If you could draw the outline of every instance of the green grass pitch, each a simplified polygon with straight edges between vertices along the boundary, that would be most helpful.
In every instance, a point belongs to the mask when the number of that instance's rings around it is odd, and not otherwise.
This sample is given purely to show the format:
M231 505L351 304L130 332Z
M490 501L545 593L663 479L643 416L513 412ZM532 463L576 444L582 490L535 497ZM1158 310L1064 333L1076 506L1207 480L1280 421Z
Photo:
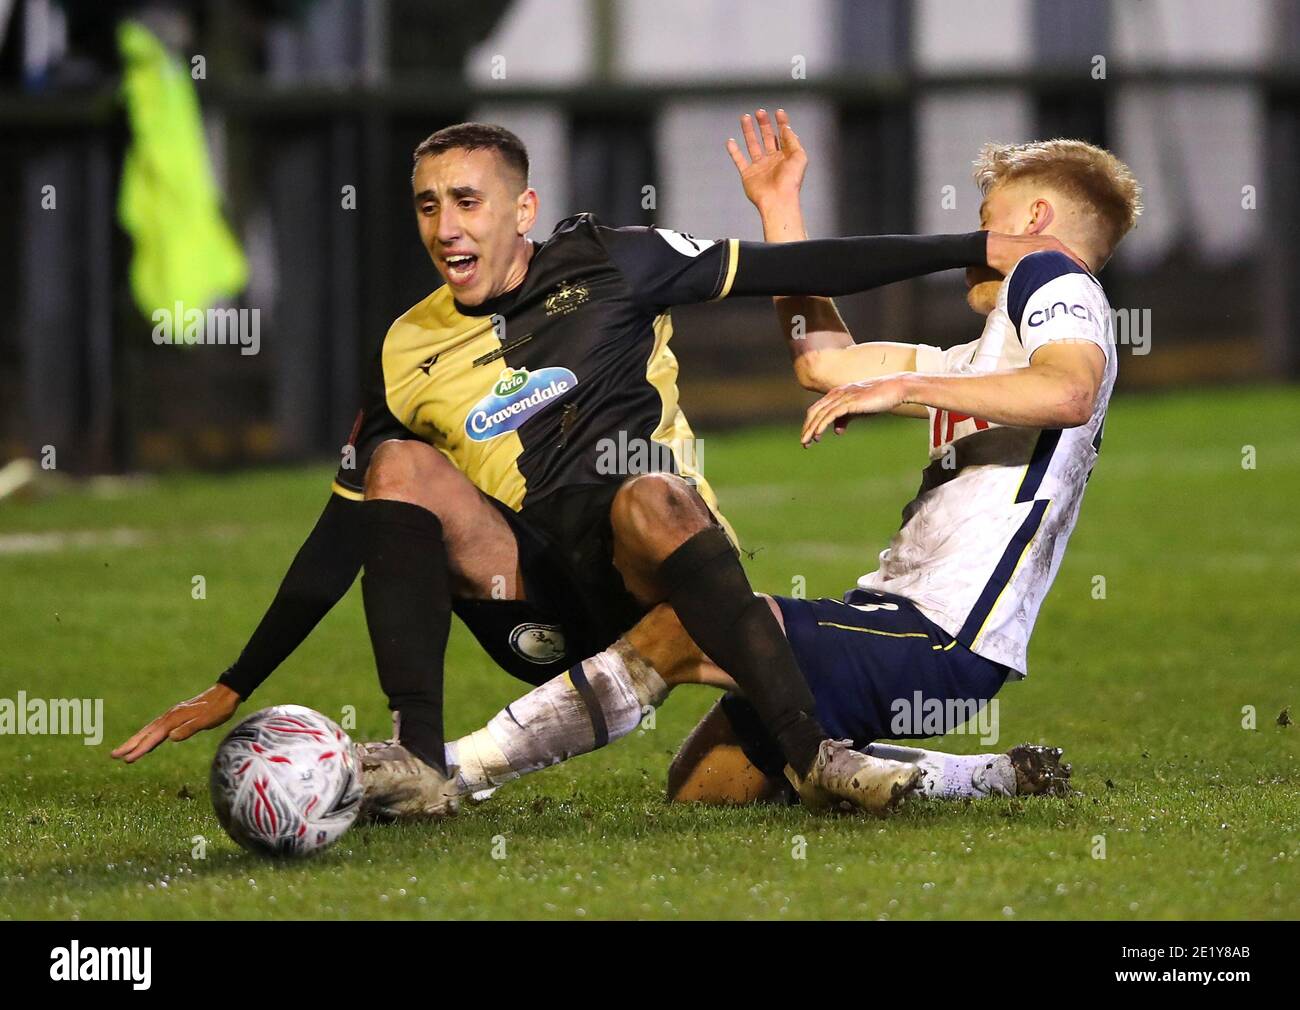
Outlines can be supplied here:
M1031 676L1001 693L1001 749L1027 739L1065 746L1079 792L1071 798L913 804L888 820L815 816L798 809L672 809L662 801L666 768L677 744L715 696L707 689L681 689L658 714L657 724L607 749L511 785L453 821L423 827L359 827L315 861L279 865L243 853L221 832L206 797L207 770L219 733L165 746L133 768L109 760L108 751L147 719L210 683L242 646L328 493L325 466L218 477L176 476L109 495L82 488L38 502L0 503L0 696L104 698L105 738L97 747L69 737L0 735L0 917L11 918L992 918L1291 918L1300 910L1300 727L1277 724L1286 707L1300 720L1300 394L1277 388L1117 399L1080 521L1030 647ZM746 548L755 587L786 594L801 575L810 595L838 595L875 562L918 478L926 430L917 422L879 420L803 452L791 426L707 438L703 464ZM356 588L241 712L292 701L338 716L354 705L359 739L388 730ZM493 667L458 625L448 655L448 733L474 729L524 688ZM970 735L947 738L951 750L984 750ZM206 599L192 599L193 576L206 579Z

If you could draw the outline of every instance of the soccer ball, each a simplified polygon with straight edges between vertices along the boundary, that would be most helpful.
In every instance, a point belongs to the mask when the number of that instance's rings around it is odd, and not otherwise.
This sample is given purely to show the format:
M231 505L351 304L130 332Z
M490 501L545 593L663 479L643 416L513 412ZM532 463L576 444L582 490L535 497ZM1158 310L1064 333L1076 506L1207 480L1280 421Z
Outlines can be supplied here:
M362 785L352 743L346 733L328 717L303 706L285 705L264 709L246 718L229 733L218 748L210 772L210 795L219 822L236 843L251 851L280 856L306 856L326 848L342 836L356 819L362 798Z

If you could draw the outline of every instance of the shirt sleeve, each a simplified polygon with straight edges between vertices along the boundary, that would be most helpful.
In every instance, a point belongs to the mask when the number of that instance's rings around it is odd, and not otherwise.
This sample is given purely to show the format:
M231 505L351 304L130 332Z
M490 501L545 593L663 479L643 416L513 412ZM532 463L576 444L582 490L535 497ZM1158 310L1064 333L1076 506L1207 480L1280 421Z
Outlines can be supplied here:
M362 566L362 539L360 506L333 494L329 500L316 524L290 565L273 600L239 657L218 679L245 699L291 654L346 592Z
M716 240L699 238L685 233L657 227L611 227L596 225L596 232L607 253L632 289L636 302L658 310L676 305L698 303L723 298L729 293L736 271L739 242L733 239Z
M1045 251L1026 256L1016 265L1007 281L1007 312L1029 357L1047 343L1086 341L1096 343L1109 358L1112 352L1110 336L1111 330L1108 307L1100 285L1088 272L1062 253Z
M340 464L332 485L334 493L348 499L359 501L364 497L365 479L370 460L379 445L391 439L412 439L417 437L398 420L387 407L386 382L383 374L382 345L371 364L363 398L363 407L358 413L342 453Z
M739 242L736 275L728 290L734 295L806 295L835 297L870 290L896 282L956 268L985 265L987 256L987 232L946 235L871 235L781 243Z
M931 345L918 344L916 348L916 372L929 374L948 374L960 371L971 362L979 342L976 340L944 349Z

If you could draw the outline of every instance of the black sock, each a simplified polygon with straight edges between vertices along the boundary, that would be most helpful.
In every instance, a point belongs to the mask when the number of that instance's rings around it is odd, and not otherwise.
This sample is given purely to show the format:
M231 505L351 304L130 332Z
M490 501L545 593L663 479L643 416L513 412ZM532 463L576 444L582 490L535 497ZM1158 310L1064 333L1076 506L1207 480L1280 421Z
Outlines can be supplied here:
M661 563L658 576L684 628L704 652L734 679L784 753L787 761L800 775L806 775L815 760L820 743L827 735L814 715L814 699L788 643L766 601L754 596L736 551L721 529L711 527L692 536Z
M423 507L394 500L374 499L363 502L364 573L361 581L365 613L381 687L387 695L390 709L399 715L399 742L424 762L446 774L443 723L443 674L451 611L447 557L439 518Z

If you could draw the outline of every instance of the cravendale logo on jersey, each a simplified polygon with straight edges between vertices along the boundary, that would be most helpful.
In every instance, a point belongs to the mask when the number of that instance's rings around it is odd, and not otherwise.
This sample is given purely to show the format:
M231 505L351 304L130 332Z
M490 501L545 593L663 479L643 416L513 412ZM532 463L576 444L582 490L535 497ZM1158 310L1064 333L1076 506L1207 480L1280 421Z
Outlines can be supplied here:
M492 392L473 406L466 419L465 426L466 433L473 441L485 441L502 434L517 430L529 418L576 387L578 380L573 372L563 367L546 367L530 373L527 369L504 369Z

